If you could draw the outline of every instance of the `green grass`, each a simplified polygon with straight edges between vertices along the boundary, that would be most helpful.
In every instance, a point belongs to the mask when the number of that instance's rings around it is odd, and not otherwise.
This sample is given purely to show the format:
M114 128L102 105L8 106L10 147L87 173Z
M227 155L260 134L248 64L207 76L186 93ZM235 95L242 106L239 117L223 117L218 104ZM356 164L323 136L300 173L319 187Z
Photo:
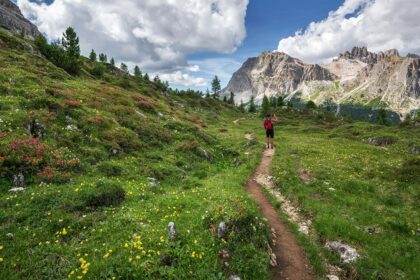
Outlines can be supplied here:
M340 239L356 247L362 257L354 265L361 279L415 279L420 273L419 249L419 228L420 220L418 200L420 196L419 179L420 172L419 157L411 154L410 147L419 145L419 130L413 126L403 128L379 126L365 123L349 123L327 122L318 117L315 121L311 115L298 115L298 113L278 113L283 116L281 126L277 129L279 137L277 153L272 167L277 185L283 194L300 205L302 209L302 215L312 220L316 234L313 243L322 245L325 239L332 240ZM391 145L383 147L369 145L366 140L371 137L392 137L394 141ZM303 183L295 173L299 165L312 174L312 180L307 184ZM334 263L338 263L336 259L327 256Z
M101 80L88 74L90 65L86 61L81 76L74 77L57 68L40 56L25 49L32 43L9 35L0 29L0 38L3 42L0 54L0 279L7 279L114 279L225 279L232 273L240 275L242 279L269 279L267 247L268 233L266 224L255 205L245 192L243 185L260 159L262 145L258 142L249 144L244 135L247 130L259 126L259 118L242 114L231 106L218 101L205 99L193 94L163 93L156 84L127 77L114 76L109 70ZM13 175L23 172L26 182L26 191L15 194L7 191L13 186ZM216 226L222 221L226 221L229 235L222 241L210 230L212 225ZM31 140L27 126L37 120L42 136L37 143ZM228 249L231 255L229 269L221 265L218 251L223 248ZM178 234L175 241L170 241L167 228L170 221L175 222ZM234 125L232 120L248 117L243 125ZM148 177L153 177L159 182L157 186L149 186Z

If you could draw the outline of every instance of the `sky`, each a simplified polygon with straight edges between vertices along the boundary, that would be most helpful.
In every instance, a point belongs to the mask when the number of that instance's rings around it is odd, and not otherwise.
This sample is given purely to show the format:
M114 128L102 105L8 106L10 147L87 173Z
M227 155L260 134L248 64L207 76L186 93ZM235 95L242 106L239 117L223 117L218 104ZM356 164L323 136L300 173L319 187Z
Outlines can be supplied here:
M87 56L93 48L97 53L103 52L117 61L126 63L131 69L136 65L153 77L158 74L162 80L166 80L174 87L182 89L190 88L201 90L209 89L213 76L218 75L222 82L222 88L227 84L232 74L250 57L257 56L264 51L283 51L308 63L324 63L329 61L340 53L350 49L354 46L366 46L373 51L380 51L395 48L403 54L412 53L420 53L420 26L418 18L420 11L420 0L208 0L14 0L29 19L51 40L58 39L68 26L74 27L80 38L82 53Z

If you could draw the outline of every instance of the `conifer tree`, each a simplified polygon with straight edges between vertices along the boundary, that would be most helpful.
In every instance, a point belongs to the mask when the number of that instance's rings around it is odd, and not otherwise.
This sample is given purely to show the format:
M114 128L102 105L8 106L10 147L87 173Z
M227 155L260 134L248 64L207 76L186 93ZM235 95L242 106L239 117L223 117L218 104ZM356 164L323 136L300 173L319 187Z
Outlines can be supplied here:
M147 81L151 80L150 79L148 74L147 73L144 75L144 79Z
M230 92L230 97L228 103L232 105L235 105L234 97L235 97L234 93L232 92Z
M228 96L224 96L223 101L225 103L227 103L228 102L227 97Z
M220 94L221 88L220 81L217 75L216 75L213 80L211 86L212 84L212 95L214 99L218 99L220 98Z
M134 76L138 78L142 78L142 73L139 67L139 66L136 65L134 68Z
M126 64L125 63L121 63L120 69L127 74L128 72L128 68Z
M107 55L102 53L100 54L99 55L99 61L103 63L107 63Z
M92 48L91 54L90 52L89 58L92 63L95 62L96 62L97 58L97 55L93 49Z
M110 63L111 65L115 67L115 62L114 58L111 58Z
M209 89L207 87L205 98L207 98L207 99L211 97Z
M377 119L377 123L381 125L387 125L387 113L385 109L379 109L378 112Z
M63 36L61 43L62 43L63 48L66 52L70 59L71 58L78 59L80 56L80 51L79 38L76 33L72 27L68 27L64 33Z
M262 103L262 110L261 112L263 116L265 116L270 113L270 103L268 97L265 95L264 95Z
M283 107L284 105L284 100L282 96L279 96L277 99L277 107Z
M252 96L250 102L248 112L253 113L257 112L256 111L256 107L255 103L254 96Z
M245 111L245 106L242 99L241 99L239 107L239 110L244 113Z

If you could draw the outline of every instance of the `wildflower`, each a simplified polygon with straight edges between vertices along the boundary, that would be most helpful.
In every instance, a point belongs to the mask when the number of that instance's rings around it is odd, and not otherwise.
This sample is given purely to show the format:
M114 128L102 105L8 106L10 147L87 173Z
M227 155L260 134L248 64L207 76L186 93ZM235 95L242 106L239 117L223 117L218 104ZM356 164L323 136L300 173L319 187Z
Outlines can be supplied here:
M2 245L0 245L0 250L3 250L4 246Z
M0 262L1 264L4 260L4 259L0 257Z

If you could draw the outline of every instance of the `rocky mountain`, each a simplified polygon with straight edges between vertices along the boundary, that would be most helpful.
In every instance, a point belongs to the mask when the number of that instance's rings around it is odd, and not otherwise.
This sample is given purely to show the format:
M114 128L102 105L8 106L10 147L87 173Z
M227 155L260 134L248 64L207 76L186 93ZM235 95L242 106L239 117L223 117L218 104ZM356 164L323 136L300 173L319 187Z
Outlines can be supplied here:
M271 96L279 94L292 93L299 89L302 84L313 81L327 81L331 83L339 78L327 69L315 64L306 64L299 60L281 52L264 52L258 57L248 59L239 70L235 72L227 87L224 91L226 95L234 91L236 102L242 101L247 102L251 96L255 96L257 102L261 101L264 95Z
M264 96L282 96L288 99L296 97L305 101L312 100L317 103L353 104L374 107L385 107L403 115L420 108L420 56L412 54L402 57L395 49L377 53L370 52L366 47L355 47L350 51L341 54L330 63L325 65L307 64L282 52L264 52L258 57L248 59L243 65L233 76L224 91L223 96L234 92L236 102L247 102L253 95L258 104Z
M34 25L28 20L23 16L18 6L12 2L8 0L0 0L0 27L3 27L12 32L12 33L21 34L28 38L34 38L41 34L35 25Z

